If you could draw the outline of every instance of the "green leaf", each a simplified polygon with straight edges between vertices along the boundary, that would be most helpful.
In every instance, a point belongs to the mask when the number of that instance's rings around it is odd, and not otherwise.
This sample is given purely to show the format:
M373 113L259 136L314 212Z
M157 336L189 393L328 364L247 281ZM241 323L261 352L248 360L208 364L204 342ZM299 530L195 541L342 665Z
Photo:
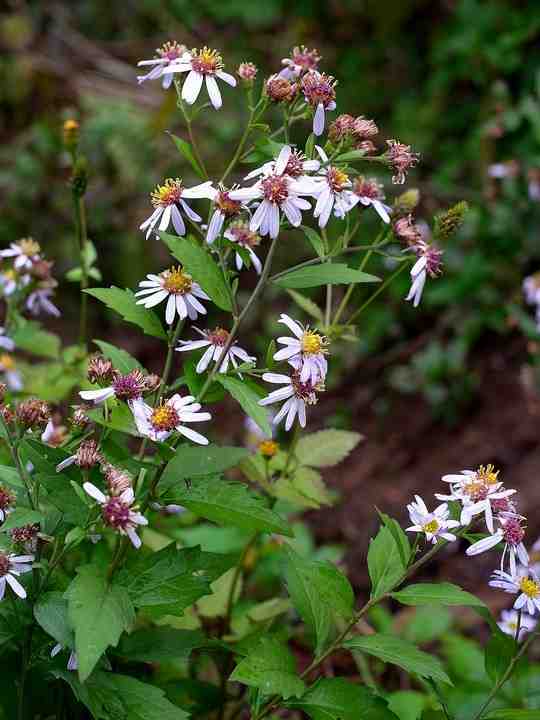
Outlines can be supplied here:
M186 237L179 237L160 232L160 236L176 259L181 262L185 269L195 280L219 308L226 311L231 311L231 305L230 294L223 273L211 256L209 251L202 246L196 239L190 236Z
M88 515L88 506L83 502L66 476L66 470L61 474L48 475L39 473L39 477L40 483L44 486L47 492L47 500L62 513L63 519L68 523L79 526L85 525Z
M304 233L308 239L316 253L319 257L323 257L325 254L324 243L320 235L313 229L308 226L301 225L300 228Z
M240 682L251 687L259 688L264 695L277 694L286 699L292 696L300 697L303 693L306 686L297 673L295 659L289 648L274 637L263 637L253 652L252 652L238 664L228 680L232 682Z
M43 629L48 634L56 640L56 642L67 648L73 648L74 642L73 632L68 620L68 603L61 592L49 592L44 594L39 598L34 607L34 616L37 622Z
M192 149L191 144L179 137L171 133L168 133L179 151L190 164L195 172L201 179L205 179L206 176L197 159Z
M491 636L485 648L485 666L486 672L494 685L498 683L507 670L510 663L515 653L516 647L515 640L499 631Z
M23 483L16 468L9 466L4 465L0 465L0 482L16 487L23 487Z
M330 467L336 465L344 459L363 438L359 433L340 430L329 429L306 435L301 437L296 447L295 454L298 460L303 464L315 467Z
M175 490L167 492L167 501L183 505L196 514L221 525L230 525L247 530L278 533L289 536L293 534L289 524L270 508L267 501L264 497L253 492L243 483L226 481L218 476L205 476L197 480L190 489L180 484Z
M218 375L215 379L229 392L240 405L246 414L254 420L266 436L271 436L272 432L268 417L268 412L266 408L259 405L260 396L245 382L233 377Z
M296 609L315 636L317 655L323 650L331 630L334 612L346 619L351 617L354 604L354 593L347 578L331 563L309 560L302 557L289 547L285 546L286 561L285 570L285 577L289 594Z
M124 635L118 647L117 653L128 660L147 663L152 662L167 662L181 660L188 660L193 650L205 646L207 641L203 633L197 630L180 630L165 626L138 630L130 635Z
M426 583L410 585L399 591L391 594L393 598L406 605L415 605L438 604L450 606L456 605L485 607L485 605L481 600L470 593L451 583L444 582L442 583Z
M367 687L349 682L343 678L324 678L319 680L309 688L303 696L297 700L287 701L287 707L304 711L313 720L395 720L395 715L389 711L386 702Z
M396 636L376 633L368 636L358 636L345 642L343 646L351 650L355 650L375 656L384 662L395 664L408 672L415 673L422 677L436 680L452 684L439 659L419 649L415 645Z
M309 502L311 506L318 507L332 504L332 499L325 485L320 473L312 468L300 466L294 470L291 480L294 489L302 495Z
M126 374L135 369L145 371L141 364L126 351L102 340L94 340L93 342L99 347L103 355L109 359L110 359L116 369L123 374Z
M136 304L136 298L132 291L128 289L123 290L114 286L107 288L92 288L84 291L102 302L108 307L122 316L126 321L136 325L142 329L145 334L162 339L166 339L167 335L160 321L155 313L151 310Z
M202 552L200 546L180 550L172 543L161 550L139 559L128 568L124 569L118 574L117 583L126 588L134 606L145 608L145 612L154 616L167 615L181 615L186 608L203 596L211 593L211 583L218 578L237 562L237 556Z
M17 528L36 523L39 523L43 521L43 514L30 508L18 506L9 514L4 522L1 526L1 531L6 531Z
M210 445L198 447L183 445L176 450L174 456L166 466L160 481L160 488L164 489L177 487L183 480L205 475L214 475L236 466L250 453L243 448Z
M406 568L401 556L400 550L391 531L386 527L381 527L375 538L370 540L367 559L369 573L372 584L371 598L377 598L392 588L402 576Z
M483 716L483 720L540 720L540 709L518 709L509 708L505 709L500 709L494 710Z
M104 569L93 565L85 565L77 569L77 576L73 579L64 596L68 601L68 616L75 633L75 649L77 653L79 677L82 683L88 678L101 656L110 645L116 645L122 632L131 626L135 618L133 607L125 589L117 584L109 584Z
M285 288L299 289L330 284L340 284L369 283L380 282L380 278L356 269L350 268L347 265L338 263L324 263L319 265L312 265L292 271L276 279L274 283L279 286Z
M17 320L17 325L11 336L17 348L38 356L47 357L55 359L59 357L61 345L60 337L43 330L38 322L27 320L19 317Z
M411 556L411 547L409 539L397 521L389 516L377 510L378 514L385 526L391 533L398 548L402 563L405 567L407 566Z
M110 413L108 413L106 417L102 407L98 407L87 411L88 417L93 421L104 427L134 436L140 436L134 421L133 415L128 406L123 403L117 402L113 407Z
M339 155L335 160L339 162L344 162L352 160L363 159L366 153L364 150L352 150Z
M294 290L289 289L287 292L297 305L308 314L320 323L323 323L323 314L318 305L309 298Z
M419 692L410 691L399 691L391 693L388 697L388 708L401 720L420 720L427 698Z

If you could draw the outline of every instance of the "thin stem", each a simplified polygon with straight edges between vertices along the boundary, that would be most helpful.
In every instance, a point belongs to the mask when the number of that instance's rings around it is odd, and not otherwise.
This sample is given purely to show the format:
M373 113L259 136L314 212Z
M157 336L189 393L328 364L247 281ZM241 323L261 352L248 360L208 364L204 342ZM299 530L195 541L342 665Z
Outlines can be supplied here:
M191 117L190 118L181 95L181 88L179 79L175 76L174 81L175 88L177 95L177 106L181 111L184 118L193 152L199 166L203 173L205 181L209 177L206 168L204 161L199 151L197 142L193 130Z
M225 171L220 179L220 184L225 182L225 181L240 159L243 150L251 131L255 113L255 108L251 108L249 119L243 134L239 142L235 152Z
M197 397L198 402L202 399L222 364L225 357L232 345L235 339L241 325L253 305L263 290L267 282L278 238L274 238L271 244L258 282L253 292L248 301L233 325L227 341L223 347L220 355L206 379Z
M8 426L3 416L0 413L0 419L8 442L7 442L13 462L25 487L25 489L31 508L36 510L32 490L32 485L24 467L21 462L18 451L18 441L14 441Z
M531 634L523 643L519 649L512 658L509 663L506 670L494 686L491 691L488 697L478 712L472 720L480 720L491 703L499 691L511 676L516 665L520 659L525 653L534 640L539 636L540 631Z
M81 273L80 285L81 293L80 318L79 321L79 343L86 347L87 343L87 307L88 297L85 291L88 286L88 275L86 247L88 240L86 214L84 199L77 188L74 185L72 191L77 239L77 243Z
M403 263L389 276L386 279L378 288L351 316L345 326L349 326L376 298L380 294L388 287L398 275L402 273L404 269L408 267L408 263Z
M273 275L269 278L269 282L274 282L278 279L298 269L313 265L321 264L331 259L344 255L354 253L360 253L369 250L374 250L379 246L375 244L373 245L348 247L332 253L328 254L325 253L323 256L309 259L287 269L279 272Z

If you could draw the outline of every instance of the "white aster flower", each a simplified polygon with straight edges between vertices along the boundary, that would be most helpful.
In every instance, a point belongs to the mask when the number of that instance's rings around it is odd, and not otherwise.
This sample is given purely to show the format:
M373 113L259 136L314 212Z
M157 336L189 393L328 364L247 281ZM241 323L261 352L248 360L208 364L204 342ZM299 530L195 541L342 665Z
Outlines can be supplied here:
M214 205L214 210L208 224L206 239L208 244L212 244L221 233L225 220L230 219L238 215L242 209L246 209L240 201L232 200L227 189L221 187L218 189L214 188L210 188L211 199Z
M373 178L369 179L362 177L358 177L353 181L352 191L346 192L346 204L350 210L359 203L364 206L371 206L385 223L390 223L391 207L383 203L384 197L382 190L382 186Z
M6 335L5 327L0 327L0 348L1 348L9 352L13 351L15 347L14 341Z
M246 251L257 273L260 274L262 269L262 263L255 253L253 248L260 244L261 238L258 233L250 231L248 222L238 221L230 224L224 233L224 237L231 242L236 244ZM244 260L240 252L235 251L235 262L238 272L243 268Z
M23 389L22 377L16 368L15 360L10 354L5 353L0 355L0 372L3 376L3 379L10 390L17 392Z
M317 200L314 212L314 217L318 219L320 228L326 227L333 209L336 217L343 218L348 211L353 207L350 202L350 191L351 183L347 174L335 166L327 165L328 161L328 157L322 148L316 146L317 151L325 164L319 171L318 175L319 181L315 187L315 192L312 194L317 194Z
M194 328L204 339L198 340L184 341L180 340L180 345L175 349L180 352L197 350L203 348L207 348L195 368L198 374L203 373L208 367L211 362L217 363L221 357L225 346L228 342L231 334L223 328L217 327L212 331L203 331L196 327ZM237 345L235 340L221 360L218 372L223 373L227 372L230 362L235 369L239 366L236 359L237 357L241 363L251 363L256 362L256 357L250 355L244 350Z
M54 294L54 290L50 287L46 287L44 288L39 288L30 293L26 301L25 306L30 313L35 316L45 313L54 317L60 317L60 311L51 300Z
M418 259L413 266L410 272L412 283L405 301L412 301L414 308L418 306L421 299L427 276L435 277L441 272L442 266L441 257L443 252L434 246L420 240L417 244L406 250L411 250L416 253Z
M501 559L500 567L503 571L505 562L507 555L509 558L509 565L511 574L515 575L518 561L527 567L529 563L529 556L524 544L522 541L525 535L525 531L521 523L520 517L510 513L504 513L497 517L497 519L501 526L488 536L474 543L467 548L466 553L469 556L477 555L490 550L495 547L500 543L504 543L504 547Z
M320 161L316 159L307 159L305 155L299 150L290 148L290 153L285 149L290 147L284 145L284 151L288 156L285 166L282 161L278 165L275 159L265 163L261 166L255 169L246 175L244 179L249 180L261 176L267 176L275 174L283 174L297 180L309 177L309 173L317 172L320 167Z
M184 45L174 42L167 42L161 47L156 49L156 57L151 60L144 60L137 63L138 67L151 67L151 69L147 74L138 76L137 79L140 84L148 80L153 80L162 78L162 87L167 90L173 82L173 74L164 74L164 70L173 63L180 60L187 60L191 57Z
M526 613L521 612L521 618L518 611L514 610L502 610L500 620L496 623L502 632L512 637L516 637L516 633L518 633L518 640L522 639L522 636L533 631L537 624L537 619Z
M25 238L15 243L11 243L8 249L0 250L0 258L14 258L13 266L18 271L31 268L34 263L40 258L40 245L31 238Z
M285 401L281 408L272 420L273 425L278 425L285 417L285 431L290 430L297 415L301 427L306 427L306 406L316 404L318 400L317 393L323 391L324 387L322 383L313 384L309 381L301 382L299 371L295 370L289 375L270 373L264 373L262 377L265 381L274 384L285 386L270 393L267 397L260 400L258 404L262 406L270 405L278 402Z
M93 484L89 482L84 482L83 488L87 494L95 500L101 507L102 520L106 526L110 527L120 534L128 537L135 548L141 547L141 541L136 531L139 526L146 526L148 522L145 517L133 508L134 494L132 487L126 489L118 496L111 496L105 494Z
M4 598L7 583L16 595L24 600L27 595L25 588L21 585L17 579L20 575L32 570L32 564L34 560L34 555L17 555L0 553L0 601Z
M78 660L76 652L71 649L67 664L67 670L74 671L78 669ZM51 649L50 657L53 658L58 654L65 649L63 645L58 643Z
M162 302L167 300L165 315L167 324L171 325L174 321L176 313L181 320L189 317L193 321L200 315L205 315L207 311L199 300L210 300L209 296L202 290L199 284L194 281L191 276L179 266L164 271L158 275L152 274L147 275L147 279L140 282L139 287L143 288L134 294L138 298L137 303L147 308L151 308Z
M140 225L140 229L146 232L146 240L154 232L167 230L171 222L176 232L181 236L185 235L186 228L182 212L194 223L200 223L202 219L185 201L185 199L211 199L213 191L211 181L207 181L191 188L185 188L180 178L167 178L162 185L158 185L151 194L151 201L155 209L151 215Z
M293 227L298 227L302 221L301 210L308 210L312 205L300 196L307 195L312 195L317 188L315 183L307 177L297 180L283 174L285 168L292 152L290 146L283 146L275 162L275 172L256 182L252 187L234 190L229 193L229 198L245 202L261 200L250 221L250 231L259 231L262 236L268 235L273 239L278 236L280 225L280 210L284 212L287 218Z
M405 530L408 532L424 533L427 541L435 545L440 537L451 542L457 539L455 534L448 532L449 529L459 528L460 522L448 518L450 513L447 503L440 504L433 512L429 512L421 496L415 495L415 501L409 504L407 507L411 521L414 524Z
M139 369L135 369L124 375L117 374L110 386L93 390L83 390L78 393L83 400L99 404L110 398L115 397L120 400L126 401L130 407L142 398L143 393L146 389L146 382L143 374Z
M186 427L183 423L200 422L211 420L211 414L207 412L200 412L201 406L193 396L182 397L177 393L170 398L155 407L150 406L143 402L137 405L134 412L135 423L140 434L158 442L163 442L175 431L196 443L204 445L208 444L208 439L190 428Z
M510 594L519 594L513 606L516 611L525 608L530 615L534 615L538 611L540 611L540 583L537 577L530 572L527 568L521 568L512 574L499 570L494 571L489 585Z
M204 79L210 101L215 109L219 109L222 105L222 96L216 78L221 80L233 87L237 84L236 78L232 75L223 71L223 62L220 54L215 50L205 47L201 50L195 49L190 52L188 57L183 58L171 64L163 70L164 74L188 72L187 77L183 84L181 96L184 101L190 105L195 103L200 93Z
M303 326L285 314L281 314L278 321L288 327L295 337L277 337L277 342L285 347L277 351L272 358L277 361L287 360L299 373L299 378L302 383L309 382L314 385L325 380L328 366L326 358L328 342L327 338L315 332L307 326Z

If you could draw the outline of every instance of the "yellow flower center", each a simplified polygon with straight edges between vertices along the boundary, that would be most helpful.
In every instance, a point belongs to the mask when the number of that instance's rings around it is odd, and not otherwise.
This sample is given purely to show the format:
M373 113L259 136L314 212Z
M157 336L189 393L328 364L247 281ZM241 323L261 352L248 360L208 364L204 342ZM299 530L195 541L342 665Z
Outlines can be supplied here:
M486 485L482 482L475 481L467 484L463 487L464 493L469 496L472 500L479 500L484 499L487 493Z
M13 370L15 368L15 364L14 360L11 355L6 354L2 354L0 357L0 365L3 369L5 371Z
M153 192L151 194L151 200L154 207L165 207L177 203L181 196L183 191L183 187L181 179L177 178L175 179L169 178L161 185L157 185Z
M265 457L271 458L271 457L275 456L279 449L279 444L272 440L263 440L259 445L259 452Z
M529 578L523 578L520 582L519 586L521 591L526 595L531 598L536 598L540 596L540 587L538 583Z
M163 288L172 294L180 294L182 295L190 292L192 287L192 277L188 274L184 272L180 265L177 268L173 267L168 270L164 271L161 275L163 279Z
M327 352L325 348L327 342L326 338L316 333L309 330L306 330L302 336L301 341L302 352L306 354L315 354Z
M31 238L25 238L20 240L17 244L25 255L30 256L38 254L40 251L40 245L35 241Z
M424 525L423 524L423 529L426 533L430 533L433 534L440 528L438 521L434 519L429 522Z
M498 479L499 470L495 470L494 466L491 463L486 466L480 466L476 472L477 480L482 483L486 485L493 485L499 482Z
M75 120L73 119L69 119L64 122L63 127L64 132L69 133L78 131L79 127L79 123Z
M349 176L343 171L339 169L334 167L330 167L327 172L327 179L329 184L331 188L334 192L339 192L343 190L347 185L349 181Z
M223 328L217 327L212 331L208 335L209 338L213 345L224 346L229 339L230 335L228 331Z
M193 70L202 74L214 74L223 68L223 63L222 58L218 51L214 49L210 49L205 46L202 50L196 49L192 50L192 58L191 63Z
M155 407L151 415L150 421L155 430L162 431L169 431L173 430L179 421L178 415L176 411L172 406L166 404L162 404Z

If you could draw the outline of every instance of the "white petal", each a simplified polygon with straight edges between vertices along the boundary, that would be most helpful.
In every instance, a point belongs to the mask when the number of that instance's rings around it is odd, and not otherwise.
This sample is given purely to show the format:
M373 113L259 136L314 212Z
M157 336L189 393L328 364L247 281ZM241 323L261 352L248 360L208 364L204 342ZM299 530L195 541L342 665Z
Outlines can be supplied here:
M292 148L288 145L284 145L281 149L276 160L274 170L275 174L279 175L283 174L292 152Z
M215 109L220 109L222 105L222 99L220 91L216 80L214 76L206 75L206 86L210 100L212 104Z
M5 575L6 582L10 585L13 590L21 599L25 599L27 595L26 591L22 585L18 581L11 573Z
M182 99L189 104L193 104L197 99L200 92L203 80L203 75L195 71L191 70L183 84L182 91Z
M236 78L232 75L223 71L219 71L215 73L217 77L225 82L231 86L234 87L236 86L237 82Z
M319 136L323 133L325 125L325 112L323 104L319 103L317 106L313 119L313 131L316 136Z
M89 482L85 482L83 485L83 488L87 494L101 504L105 503L107 499L103 492L93 484Z

